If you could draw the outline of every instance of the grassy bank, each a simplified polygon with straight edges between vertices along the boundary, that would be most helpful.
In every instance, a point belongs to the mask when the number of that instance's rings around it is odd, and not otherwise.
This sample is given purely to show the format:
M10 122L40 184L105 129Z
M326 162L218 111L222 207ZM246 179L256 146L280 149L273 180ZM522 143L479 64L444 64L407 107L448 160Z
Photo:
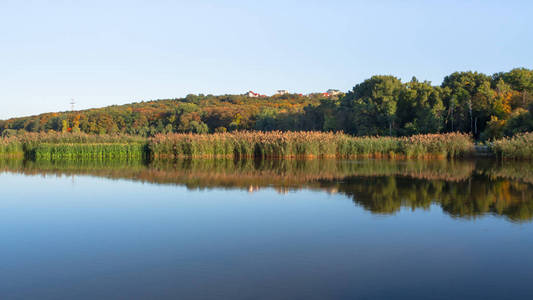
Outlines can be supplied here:
M533 132L518 134L510 138L504 138L493 141L491 148L493 152L497 154L500 158L507 159L533 159Z
M149 145L151 154L156 158L209 157L254 157L269 158L306 157L310 158L331 157L343 158L360 157L404 157L409 158L432 157L461 157L472 153L474 143L468 135L456 133L420 135L399 138L391 137L354 137L340 133L306 132L236 132L205 135L187 134L179 134L159 135L150 140Z
M172 134L160 135L150 138L122 135L96 135L61 133L38 134L34 133L0 139L0 156L16 155L35 160L52 160L107 159L139 159L147 157L158 159L193 158L197 157L256 158L355 158L359 157L410 158L455 158L471 155L474 150L474 143L469 135L456 133L419 135L408 137L355 137L340 133L308 132L274 132L242 131L227 133L205 134Z

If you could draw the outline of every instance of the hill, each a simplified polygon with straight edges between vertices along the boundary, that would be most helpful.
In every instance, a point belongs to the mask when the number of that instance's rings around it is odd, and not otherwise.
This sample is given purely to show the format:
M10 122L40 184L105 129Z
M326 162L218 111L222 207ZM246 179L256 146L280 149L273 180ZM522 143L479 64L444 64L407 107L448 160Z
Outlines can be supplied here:
M394 76L374 76L354 86L353 90L335 96L319 93L309 95L287 94L265 97L242 95L189 95L185 98L150 101L88 110L51 113L0 121L0 133L5 136L23 132L82 132L92 134L116 134L120 133L144 136L153 136L159 133L182 132L207 133L239 130L326 131L341 131L356 135L383 135L402 136L416 134L454 132L470 133L476 138L485 139L509 136L519 132L533 131L533 70L518 68L510 71L487 75L476 72L456 72L446 77L440 86L435 86L426 81L422 82L413 77L411 81L404 83Z

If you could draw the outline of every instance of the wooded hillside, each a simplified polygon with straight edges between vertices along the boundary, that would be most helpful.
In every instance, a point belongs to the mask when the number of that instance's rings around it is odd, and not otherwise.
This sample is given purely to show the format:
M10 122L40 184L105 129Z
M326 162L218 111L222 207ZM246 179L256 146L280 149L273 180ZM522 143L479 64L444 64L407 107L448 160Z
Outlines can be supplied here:
M185 132L203 133L241 130L324 131L342 131L355 135L384 135L401 136L428 133L460 132L471 133L476 139L486 139L512 135L519 132L533 131L533 69L518 68L510 71L487 75L475 72L456 72L446 77L440 86L434 86L430 82L413 79L405 83L393 76L374 76L357 85L345 94L330 96L319 93L309 95L289 94L266 97L250 97L243 95L192 95L179 99L158 100L87 110L44 114L0 121L0 132L4 135L11 135L21 131L36 132L82 132L92 134L111 134L122 133L145 136L153 136L158 133Z

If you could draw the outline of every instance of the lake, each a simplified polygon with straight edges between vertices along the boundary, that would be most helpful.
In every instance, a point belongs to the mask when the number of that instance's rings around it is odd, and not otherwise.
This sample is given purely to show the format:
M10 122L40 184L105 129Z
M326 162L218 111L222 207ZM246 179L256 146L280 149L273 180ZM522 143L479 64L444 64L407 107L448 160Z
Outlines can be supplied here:
M533 292L533 164L526 162L422 160L418 161L362 160L358 161L304 160L237 161L229 160L188 160L145 163L139 162L33 162L18 160L0 160L0 299L163 299L466 299L532 299Z

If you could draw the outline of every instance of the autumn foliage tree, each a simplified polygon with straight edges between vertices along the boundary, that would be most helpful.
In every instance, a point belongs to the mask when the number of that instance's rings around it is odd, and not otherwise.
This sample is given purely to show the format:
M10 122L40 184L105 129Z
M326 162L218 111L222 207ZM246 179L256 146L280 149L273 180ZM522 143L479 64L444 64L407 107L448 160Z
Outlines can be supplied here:
M463 132L471 134L476 138L486 139L533 130L532 112L533 102L533 70L519 68L506 72L495 73L491 76L476 72L455 72L445 77L441 85L436 86L427 81L420 81L416 78L404 83L397 77L386 75L374 76L356 85L345 94L333 95L318 93L305 95L297 94L288 94L254 98L243 95L188 95L184 98L149 101L74 112L50 113L0 121L0 133L9 132L79 132L91 134L126 134L144 136L153 136L160 133L205 133L247 130L316 131L341 131L355 135L383 135L402 136L423 133Z

